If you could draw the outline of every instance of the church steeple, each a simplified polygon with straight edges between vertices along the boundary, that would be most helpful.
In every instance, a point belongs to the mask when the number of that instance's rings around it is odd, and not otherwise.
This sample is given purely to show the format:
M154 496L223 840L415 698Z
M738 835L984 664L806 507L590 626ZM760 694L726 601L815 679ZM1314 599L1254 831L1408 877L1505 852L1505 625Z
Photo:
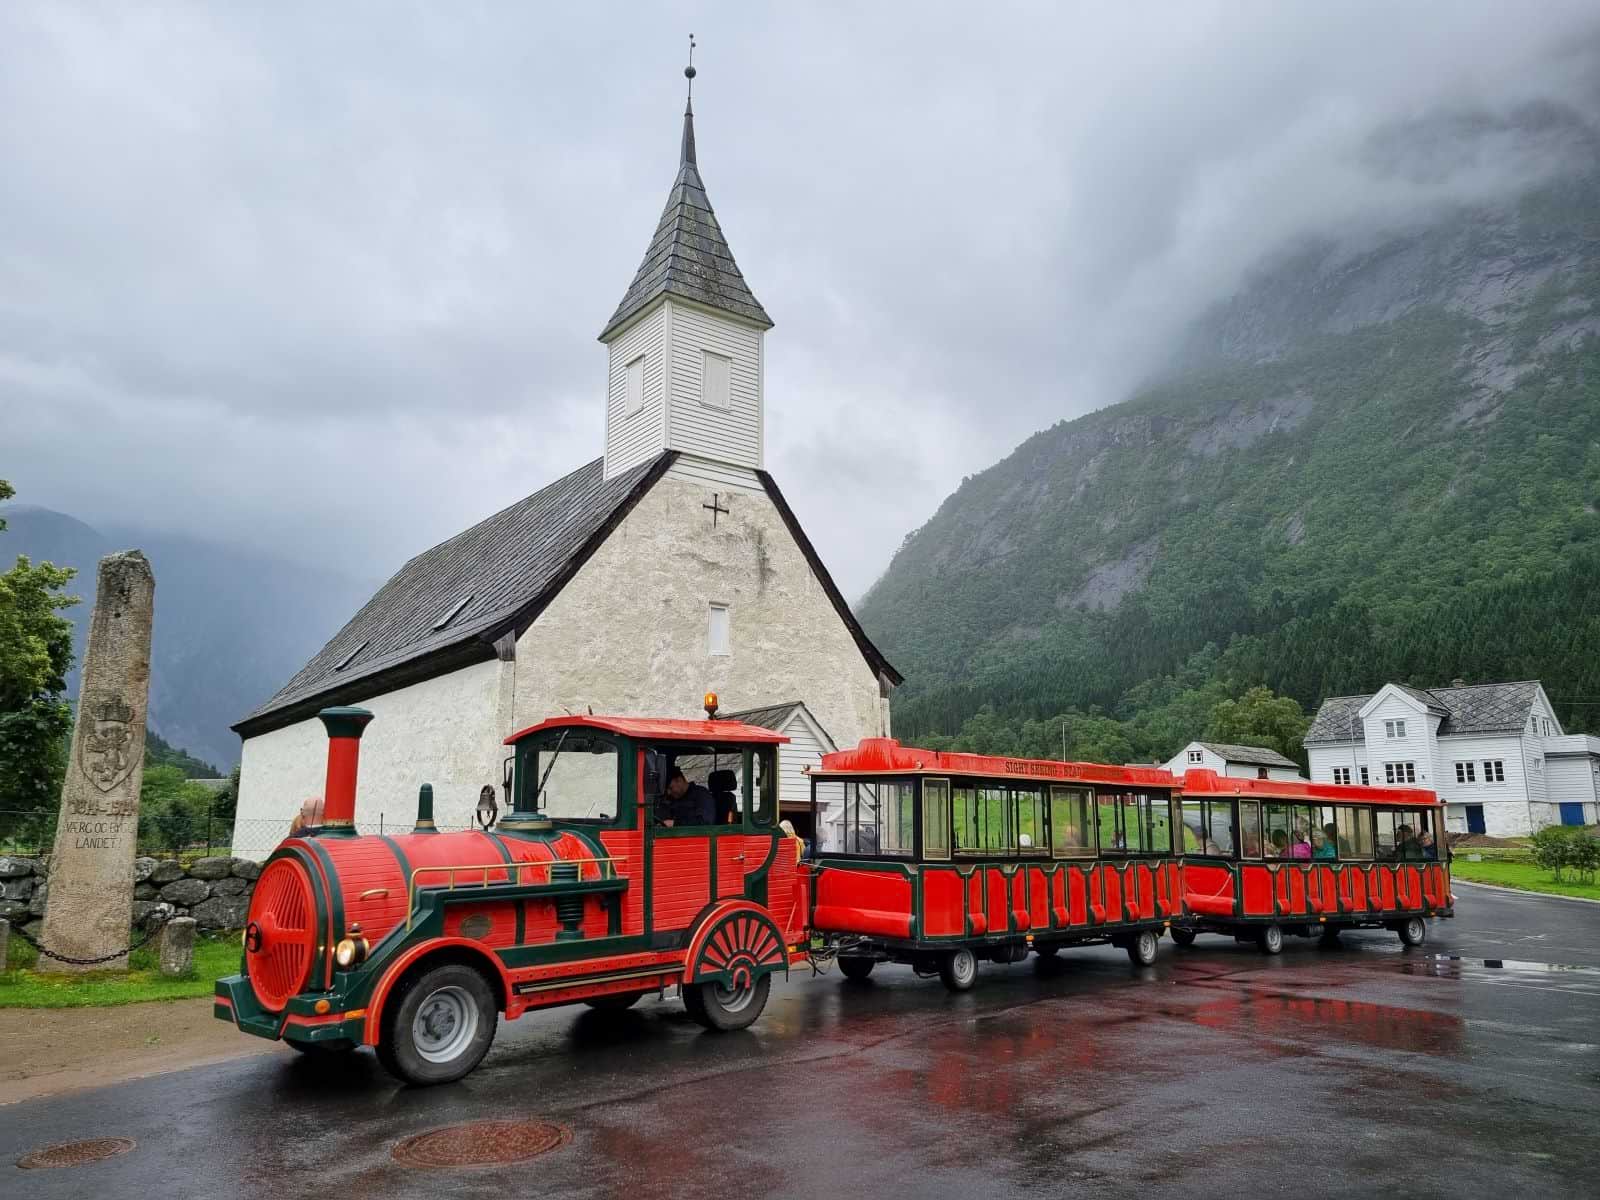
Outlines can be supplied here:
M748 469L763 467L762 365L764 333L774 325L741 274L714 213L698 168L691 91L696 74L692 61L685 71L690 91L684 111L678 170L656 230L631 284L598 338L610 351L605 472L607 479L668 448L707 462Z

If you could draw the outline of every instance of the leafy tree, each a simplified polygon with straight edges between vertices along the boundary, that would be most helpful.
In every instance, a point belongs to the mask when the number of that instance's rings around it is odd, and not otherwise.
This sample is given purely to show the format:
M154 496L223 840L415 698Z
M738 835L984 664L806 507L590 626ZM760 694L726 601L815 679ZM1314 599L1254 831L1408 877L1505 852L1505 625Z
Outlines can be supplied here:
M1302 741L1310 723L1298 702L1290 697L1277 696L1265 685L1249 688L1238 700L1224 699L1212 709L1205 733L1207 740L1269 748L1304 764L1306 758Z
M44 825L54 818L64 767L72 714L64 698L65 678L72 662L71 623L58 612L78 602L78 598L62 593L75 572L49 563L32 564L26 556L19 556L11 569L0 576L0 808L13 813L10 824ZM0 479L0 502L14 496L14 488Z
M145 768L140 799L140 842L148 847L177 852L203 834L213 797L208 789L189 780L179 766L159 763Z

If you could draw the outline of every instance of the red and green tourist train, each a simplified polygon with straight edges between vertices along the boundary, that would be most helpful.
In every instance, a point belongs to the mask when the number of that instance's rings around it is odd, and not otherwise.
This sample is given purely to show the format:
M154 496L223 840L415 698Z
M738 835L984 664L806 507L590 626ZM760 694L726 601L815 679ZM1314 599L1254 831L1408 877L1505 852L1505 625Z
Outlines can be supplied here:
M1153 963L1162 934L1187 947L1202 932L1225 933L1278 953L1285 933L1331 937L1347 927L1390 927L1412 946L1426 937L1426 918L1454 915L1439 803L1431 791L1229 779L1209 773L927 752L878 738L824 757L812 774L810 849L779 824L777 732L732 721L573 716L546 721L507 738L504 817L481 831L436 831L429 787L420 788L416 828L406 835L360 835L353 824L360 737L372 714L349 707L323 711L330 744L321 825L291 835L267 859L250 904L240 973L217 981L214 1013L245 1031L324 1056L373 1045L387 1070L411 1084L447 1082L469 1073L489 1049L500 1017L571 1003L618 1009L675 986L692 1016L711 1030L745 1028L762 1014L773 974L835 956L847 978L864 979L879 961L905 962L961 991L975 983L978 961L1011 962L1081 944L1115 944L1140 966Z

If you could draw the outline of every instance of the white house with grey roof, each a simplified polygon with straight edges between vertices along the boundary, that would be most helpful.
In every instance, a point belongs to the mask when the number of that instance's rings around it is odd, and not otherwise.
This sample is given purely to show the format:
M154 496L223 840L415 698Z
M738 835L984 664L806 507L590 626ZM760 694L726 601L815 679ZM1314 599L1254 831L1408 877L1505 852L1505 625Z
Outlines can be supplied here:
M1270 749L1243 745L1196 741L1190 743L1161 766L1175 774L1197 769L1211 770L1219 775L1237 777L1284 780L1304 780L1299 765L1279 752Z
M279 692L233 727L243 738L238 824L237 852L260 851L260 825L288 821L303 799L322 792L326 739L315 713L328 705L361 704L377 715L364 738L357 802L358 826L409 825L420 783L432 783L441 825L466 825L482 787L499 784L506 735L564 711L697 717L704 692L716 691L731 711L761 704L783 709L784 731L833 746L890 733L889 694L901 677L865 635L764 464L764 337L773 324L736 266L698 171L692 110L685 110L677 176L641 267L599 337L607 354L605 454L407 562ZM793 800L787 769L779 798Z
M1453 832L1519 837L1551 824L1595 824L1597 789L1600 785L1600 737L1565 733L1539 681L1470 685L1457 681L1449 687L1422 689L1391 683L1373 694L1330 698L1321 705L1304 739L1313 781L1432 788L1446 804L1446 827Z

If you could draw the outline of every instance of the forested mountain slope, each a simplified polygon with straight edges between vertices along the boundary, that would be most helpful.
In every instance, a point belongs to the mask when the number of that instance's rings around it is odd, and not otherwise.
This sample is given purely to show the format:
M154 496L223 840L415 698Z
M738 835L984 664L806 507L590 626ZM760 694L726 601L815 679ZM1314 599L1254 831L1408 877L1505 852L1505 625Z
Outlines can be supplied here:
M1119 704L1135 684L1177 671L1209 642L1227 651L1202 660L1238 687L1263 682L1312 706L1324 695L1370 688L1388 678L1416 681L1543 677L1570 728L1594 726L1600 695L1600 627L1592 600L1600 574L1600 178L1588 173L1543 186L1509 205L1457 211L1431 225L1358 246L1302 245L1197 324L1175 373L1126 402L1040 432L991 469L967 480L905 544L859 608L867 630L908 678L894 710L900 733L951 732L984 704L1018 718Z

